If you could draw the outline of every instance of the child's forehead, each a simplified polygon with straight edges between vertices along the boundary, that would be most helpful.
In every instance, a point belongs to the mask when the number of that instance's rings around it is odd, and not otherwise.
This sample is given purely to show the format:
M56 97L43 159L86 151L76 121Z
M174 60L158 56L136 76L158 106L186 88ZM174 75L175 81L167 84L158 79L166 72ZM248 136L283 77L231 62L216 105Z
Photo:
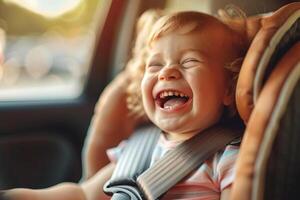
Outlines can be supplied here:
M202 58L207 59L211 59L216 57L220 57L233 54L233 50L231 46L233 39L230 32L224 33L222 26L209 26L208 26L196 29L191 32L186 33L181 30L177 31L170 32L162 35L152 42L152 44L149 48L148 55L150 56L147 58L158 58L162 57L170 52L175 52L179 55L183 55L186 53L195 53ZM226 51L223 50L226 49Z
M218 33L218 37L221 38L224 34L224 32L228 32L228 27L221 22L217 20L212 20L200 21L200 22L193 20L195 21L188 21L184 24L179 25L181 26L176 26L176 25L175 21L173 26L172 23L171 23L165 27L160 27L153 31L149 38L149 47L154 42L165 36L167 36L176 33L176 34L185 35L189 35L194 33L199 34L199 37L208 37L209 34L205 34L206 32L209 33Z

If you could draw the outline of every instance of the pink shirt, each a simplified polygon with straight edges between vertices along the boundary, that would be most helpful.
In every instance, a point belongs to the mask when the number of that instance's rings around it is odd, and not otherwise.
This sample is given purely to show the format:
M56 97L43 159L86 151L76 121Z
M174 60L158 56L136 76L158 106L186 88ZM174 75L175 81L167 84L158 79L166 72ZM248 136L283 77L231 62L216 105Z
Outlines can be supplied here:
M232 184L234 177L234 164L238 154L239 146L232 145L228 145L222 150L214 154L211 158L207 160L185 178L170 189L161 199L164 200L173 200L177 199L194 200L219 200L221 192ZM175 148L180 142L168 141L162 134L154 150L152 157L151 164L155 163L158 160L169 150ZM122 142L118 147L108 150L107 153L112 162L116 162L121 154L126 142Z

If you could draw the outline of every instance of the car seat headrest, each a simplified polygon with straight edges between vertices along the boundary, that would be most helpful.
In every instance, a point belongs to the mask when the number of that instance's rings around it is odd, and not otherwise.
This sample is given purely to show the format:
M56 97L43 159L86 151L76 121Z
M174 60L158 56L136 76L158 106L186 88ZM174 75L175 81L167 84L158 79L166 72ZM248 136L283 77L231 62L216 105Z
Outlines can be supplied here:
M299 41L299 29L297 25L293 26L298 19L300 8L300 2L296 2L287 5L281 8L272 14L265 16L258 16L250 18L246 21L248 39L252 41L248 51L243 62L237 83L236 94L236 102L238 111L245 124L247 123L256 101L266 78L271 72L278 61L289 48L297 41ZM292 30L293 34L285 34L285 30L289 29ZM285 27L282 27L283 23L289 18L289 23L285 23ZM279 43L283 45L278 46Z

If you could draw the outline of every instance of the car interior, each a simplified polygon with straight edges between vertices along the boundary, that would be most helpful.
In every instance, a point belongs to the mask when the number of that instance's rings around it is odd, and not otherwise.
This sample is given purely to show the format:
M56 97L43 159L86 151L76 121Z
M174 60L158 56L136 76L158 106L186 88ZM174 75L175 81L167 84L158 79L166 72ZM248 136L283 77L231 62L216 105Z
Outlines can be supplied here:
M130 57L135 24L139 16L146 10L156 8L172 11L193 10L216 14L217 10L231 4L238 6L249 16L262 15L267 16L287 4L300 1L286 0L271 0L259 1L227 0L223 1L211 0L151 0L147 1L137 0L93 0L89 1L77 0L62 2L58 0L45 3L34 1L2 0L0 4L0 51L3 55L0 71L0 190L21 187L38 189L48 187L63 182L79 182L82 176L82 155L84 143L99 95L110 81L123 69ZM257 127L260 121L264 122L274 114L252 108L261 107L273 101L267 98L284 90L280 86L289 79L272 78L282 82L274 89L267 84L269 77L281 77L284 72L280 70L281 62L288 62L291 67L287 74L299 63L299 47L293 44L299 43L299 28L295 27L296 31L289 33L296 35L292 41L277 51L271 68L255 71L265 67L259 54L246 56L247 61L256 60L252 66L241 70L240 92L239 111L247 125L241 153L244 158L237 161L238 187L234 188L234 198L238 200L242 195L251 193L252 199L286 199L286 193L295 196L293 188L276 193L265 190L265 196L260 196L263 181L271 185L275 178L287 175L286 173L271 175L277 171L269 166L277 160L268 161L262 156L258 161L252 157L257 157L258 151L270 152L270 147L266 144L262 146L269 150L260 150L257 145L263 143L249 137L251 131ZM285 128L290 128L294 134L293 138L297 140L296 133L300 133L300 127L295 125L299 119L299 77L296 76L291 94L293 108L289 107L292 117L285 120ZM262 31L255 36L265 39L260 45L250 45L251 51L264 52L271 37ZM300 165L300 156L294 153L295 157L287 162L291 170L300 175L296 168ZM284 23L274 17L275 23L262 23L266 31L278 29ZM287 19L287 14L300 10L299 4L296 9L287 9L279 13L282 19ZM284 189L288 184L295 185L295 179L289 179L275 186ZM253 171L268 175L268 180L262 180L253 175ZM266 96L267 102L259 103L258 96ZM272 151L280 161L287 155L279 155ZM266 163L261 168L254 164L259 162ZM292 140L288 136L275 140ZM255 183L249 192L249 183ZM260 131L267 126L262 123ZM249 92L254 101L248 98ZM255 81L253 71L257 74ZM289 51L291 55L283 55ZM267 85L271 92L266 91Z

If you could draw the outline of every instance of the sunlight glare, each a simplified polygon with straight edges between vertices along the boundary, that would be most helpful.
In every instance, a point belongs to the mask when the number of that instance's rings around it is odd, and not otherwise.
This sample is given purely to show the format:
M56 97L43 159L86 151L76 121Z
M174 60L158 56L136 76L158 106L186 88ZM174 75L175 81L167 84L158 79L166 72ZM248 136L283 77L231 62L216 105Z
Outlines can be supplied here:
M4 0L4 2L9 3L13 3L35 13L45 16L45 17L54 18L58 17L74 9L79 5L82 0L42 0L44 1L38 0Z

